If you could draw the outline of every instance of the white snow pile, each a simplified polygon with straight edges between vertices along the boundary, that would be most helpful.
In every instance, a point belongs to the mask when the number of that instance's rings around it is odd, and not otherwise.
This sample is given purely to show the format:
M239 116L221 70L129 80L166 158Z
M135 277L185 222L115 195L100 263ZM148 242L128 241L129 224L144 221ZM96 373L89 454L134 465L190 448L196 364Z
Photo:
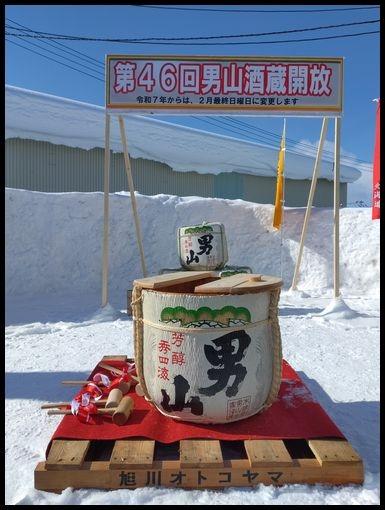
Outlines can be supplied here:
M274 147L250 142L166 122L146 116L131 114L127 116L126 131L130 154L134 158L144 158L161 162L166 164L176 171L195 171L199 173L239 172L264 176L276 176L276 170L279 146ZM5 138L20 137L87 149L105 146L105 111L103 107L7 85L5 92ZM307 155L296 154L287 149L285 160L285 175L291 179L311 179L315 158ZM122 147L117 119L113 116L111 123L111 150L122 153ZM341 182L355 182L361 175L361 171L350 166L341 165L340 172ZM322 160L319 176L333 181L333 162Z
M102 192L88 193L45 193L11 189L6 189L6 287L8 296L23 295L101 293L101 280L103 227L103 196ZM255 273L283 275L285 288L290 287L297 255L305 208L286 208L282 232L272 229L273 206L256 204L238 200L172 196L166 195L148 196L136 194L146 262L150 274L158 274L161 269L179 267L176 233L178 227L197 224L207 221L220 221L225 227L229 252L229 264L250 266ZM372 221L369 208L341 209L340 242L340 257L341 285L350 295L377 294L379 289L379 222ZM111 303L121 306L127 289L132 288L132 281L142 274L129 193L117 193L110 196L110 283ZM302 258L299 287L303 291L326 293L333 284L333 210L328 208L313 208Z
M44 402L70 401L74 390L61 384L64 379L82 380L87 376L104 354L134 354L132 321L126 314L126 290L132 287L132 280L142 276L129 195L125 193L110 194L110 305L100 310L103 219L103 193L72 193L54 194L8 189L5 194L6 256L6 389L5 412L6 429L5 504L50 505L104 504L109 505L242 504L313 505L342 504L379 505L379 254L379 221L372 221L370 209L342 209L340 231L342 299L332 299L332 238L333 210L313 208L303 255L298 292L289 292L304 215L304 208L286 209L282 235L271 228L273 207L234 200L188 197L136 195L141 223L146 261L150 274L157 274L160 269L178 267L176 227L220 220L225 225L231 265L250 265L255 272L280 276L282 269L285 286L280 298L279 315L284 357L297 371L312 394L342 431L364 461L365 481L362 486L287 485L282 487L262 486L199 491L168 488L146 488L110 491L67 488L61 495L34 490L34 470L38 462L44 460L47 445L60 420L60 416L49 416L40 407Z

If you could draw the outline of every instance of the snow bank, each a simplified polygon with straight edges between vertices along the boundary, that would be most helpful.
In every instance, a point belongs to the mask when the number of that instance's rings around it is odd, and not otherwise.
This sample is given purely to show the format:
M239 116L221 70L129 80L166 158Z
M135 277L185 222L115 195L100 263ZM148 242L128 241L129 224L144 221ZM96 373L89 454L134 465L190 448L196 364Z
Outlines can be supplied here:
M312 394L342 431L364 462L365 480L362 486L287 485L282 487L264 486L203 491L148 487L132 490L65 489L61 495L34 490L34 470L38 461L44 461L46 447L60 420L59 416L49 416L39 408L43 403L71 399L74 391L59 382L66 379L84 379L104 354L134 354L132 321L124 312L126 290L141 273L129 196L125 193L111 195L110 305L100 311L103 216L103 193L74 193L52 194L6 188L6 305L7 322L5 344L5 424L6 428L5 471L5 503L11 505L128 505L202 505L211 504L326 505L335 504L380 505L380 442L379 227L379 221L372 221L370 209L341 209L341 279L344 300L330 300L332 280L332 235L333 213L332 209L312 209L298 292L281 292L279 317L284 358L295 368ZM159 195L153 197L137 195L147 264L154 275L163 267L177 267L176 227L205 221L222 221L226 228L231 264L250 265L257 272L280 275L281 234L271 229L273 206L234 200ZM283 235L282 266L286 289L291 283L305 208L286 209Z
M201 173L237 172L272 177L276 176L276 170L279 146L271 147L166 122L145 116L131 114L125 123L130 153L133 158L144 158L161 162L166 164L176 171L194 171ZM6 85L5 96L6 138L18 137L43 141L86 149L97 147L104 148L105 120L105 109L99 106L20 88ZM294 154L286 150L285 172L288 179L311 179L315 158L307 155ZM354 182L361 176L361 172L355 168L341 164L340 171L341 182ZM119 128L116 118L112 116L111 129L111 149L118 152L122 151ZM333 162L322 160L319 177L333 180Z
M102 243L103 233L103 193L45 193L12 189L6 189L5 197L6 201L6 291L8 297L42 295L60 295L101 294ZM136 194L143 237L146 262L150 274L157 274L161 268L179 268L176 239L176 228L206 221L219 221L225 225L229 251L229 264L250 266L254 272L281 276L281 268L286 290L291 285L304 216L305 208L287 208L281 245L281 232L272 230L273 205L262 205L236 200L161 195L150 196ZM378 295L379 291L379 221L371 221L371 209L357 208L340 210L340 273L342 293L346 296ZM132 286L132 281L142 275L129 194L123 192L110 195L110 303L124 308L126 290ZM303 255L298 289L316 295L330 295L333 284L333 210L328 208L313 208Z

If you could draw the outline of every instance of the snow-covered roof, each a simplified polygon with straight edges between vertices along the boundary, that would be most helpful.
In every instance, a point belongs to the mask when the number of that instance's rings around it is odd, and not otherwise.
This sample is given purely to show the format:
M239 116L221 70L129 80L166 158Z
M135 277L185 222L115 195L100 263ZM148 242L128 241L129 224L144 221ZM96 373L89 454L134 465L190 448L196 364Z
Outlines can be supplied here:
M276 147L270 147L221 135L182 126L139 115L130 114L126 121L126 131L130 155L134 158L142 158L154 160L167 164L175 171L195 171L201 173L237 172L265 176L275 176L276 172L278 152ZM105 111L103 107L7 85L5 91L5 138L26 138L86 149L104 146L105 120ZM287 150L285 158L285 174L289 179L311 179L314 163L314 157L296 154ZM111 126L111 150L118 152L122 151L118 122L114 117ZM353 182L361 176L361 171L341 164L340 177L342 182ZM319 176L331 180L333 179L333 162L323 160Z

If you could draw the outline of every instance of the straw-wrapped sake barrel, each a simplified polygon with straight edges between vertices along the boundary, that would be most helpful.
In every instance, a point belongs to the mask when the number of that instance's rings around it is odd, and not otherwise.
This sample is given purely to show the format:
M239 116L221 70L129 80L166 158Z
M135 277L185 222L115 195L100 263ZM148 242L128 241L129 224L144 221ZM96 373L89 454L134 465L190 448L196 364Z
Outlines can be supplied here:
M182 227L178 229L178 252L181 266L187 270L212 270L221 269L226 263L228 259L228 252L224 226L222 223L204 223L201 225L197 225Z
M217 273L204 271L176 273L134 281L133 297L135 348L135 357L139 382L139 390L163 414L178 420L205 423L227 423L243 419L262 411L276 399L281 380L282 352L277 310L282 281L276 277L246 274L240 274L224 278L217 277Z

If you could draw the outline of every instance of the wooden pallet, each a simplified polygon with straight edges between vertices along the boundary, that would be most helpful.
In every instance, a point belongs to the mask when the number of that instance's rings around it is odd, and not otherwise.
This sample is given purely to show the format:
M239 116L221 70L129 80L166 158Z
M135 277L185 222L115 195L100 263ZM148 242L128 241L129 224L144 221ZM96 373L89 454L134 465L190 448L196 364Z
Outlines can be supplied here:
M336 485L345 484L362 484L364 479L363 462L347 440L335 439L303 440L254 440L236 441L200 440L183 440L169 444L141 438L132 438L128 440L107 441L69 440L53 440L46 462L39 462L35 470L35 489L60 493L66 487L112 489L158 486L193 488L253 487L259 484L280 485L291 483L324 484ZM123 355L103 356L103 360L133 361Z
M110 489L162 486L185 488L204 488L251 487L259 484L276 485L299 483L313 484L317 483L334 485L347 484L361 484L364 480L362 459L346 440L331 439L309 440L254 440L240 441L188 440L167 444L145 439L131 439L114 441L54 440L46 461L38 464L35 470L35 488L44 491L60 492L68 487Z

